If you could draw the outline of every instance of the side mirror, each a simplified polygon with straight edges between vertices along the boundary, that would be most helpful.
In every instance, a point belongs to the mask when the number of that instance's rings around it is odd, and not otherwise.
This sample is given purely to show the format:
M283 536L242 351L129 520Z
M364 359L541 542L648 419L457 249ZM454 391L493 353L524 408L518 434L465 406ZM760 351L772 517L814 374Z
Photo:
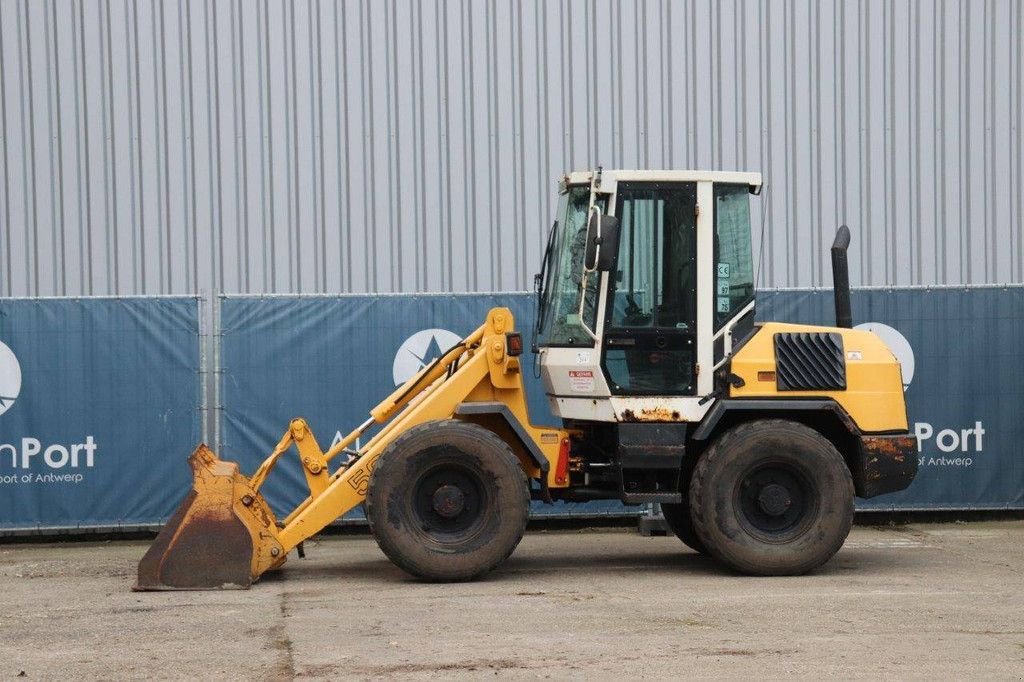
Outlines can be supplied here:
M619 239L619 223L616 217L601 214L599 210L593 210L590 215L588 223L584 266L587 271L609 271L613 269L616 261Z

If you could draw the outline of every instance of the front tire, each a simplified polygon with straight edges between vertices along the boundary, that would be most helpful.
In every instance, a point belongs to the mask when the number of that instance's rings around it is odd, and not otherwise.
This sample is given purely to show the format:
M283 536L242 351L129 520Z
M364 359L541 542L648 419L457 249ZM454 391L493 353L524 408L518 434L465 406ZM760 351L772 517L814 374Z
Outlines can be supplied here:
M478 425L457 420L444 420L419 425L402 434L383 452L375 464L365 502L370 528L380 547L393 563L415 577L430 581L465 581L483 576L505 560L520 542L526 527L530 500L528 482L521 465L507 444L494 433Z
M806 573L828 561L842 546L853 524L854 490L851 474L838 450L819 433L802 424L781 420L759 420L738 425L723 434L700 458L690 485L690 507L696 533L712 555L738 572L755 575L794 575Z

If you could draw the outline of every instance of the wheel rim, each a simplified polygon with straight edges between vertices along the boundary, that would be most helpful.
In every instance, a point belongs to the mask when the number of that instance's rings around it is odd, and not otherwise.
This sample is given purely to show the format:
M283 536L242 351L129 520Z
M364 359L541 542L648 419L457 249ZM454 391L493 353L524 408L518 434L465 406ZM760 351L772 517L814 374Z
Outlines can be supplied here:
M417 530L435 542L450 543L463 542L477 532L485 520L488 497L479 473L463 465L452 463L446 463L433 467L422 475L414 485L411 503L411 512Z
M798 468L789 463L771 462L754 466L741 478L737 491L737 514L741 523L748 532L766 541L775 543L791 541L807 530L816 513L818 505L814 487L809 478Z

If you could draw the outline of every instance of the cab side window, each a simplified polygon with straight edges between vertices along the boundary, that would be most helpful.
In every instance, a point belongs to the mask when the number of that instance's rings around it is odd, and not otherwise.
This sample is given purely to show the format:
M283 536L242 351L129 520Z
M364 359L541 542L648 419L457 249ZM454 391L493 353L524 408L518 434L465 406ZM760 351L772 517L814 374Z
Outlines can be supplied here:
M714 191L714 228L715 232L714 249L715 254L714 293L715 329L718 330L754 298L754 288L749 204L749 187L745 185L734 185L716 184Z

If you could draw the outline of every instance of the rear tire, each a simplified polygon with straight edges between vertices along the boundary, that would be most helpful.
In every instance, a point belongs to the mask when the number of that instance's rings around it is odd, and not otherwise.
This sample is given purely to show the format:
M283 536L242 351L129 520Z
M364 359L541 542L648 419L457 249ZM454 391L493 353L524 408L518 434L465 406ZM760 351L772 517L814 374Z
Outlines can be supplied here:
M780 420L761 420L742 424L722 434L699 460L690 487L690 504L695 532L713 556L739 572L755 575L796 575L808 572L828 561L841 548L852 526L854 507L854 487L848 467L837 449L819 433L802 424Z
M707 554L707 550L695 531L689 508L688 500L681 503L662 503L661 508L666 524L669 528L683 544L701 554ZM689 493L684 489L684 497Z
M415 577L430 581L463 581L478 578L502 563L520 542L527 523L530 497L525 471L507 444L492 432L480 426L457 420L429 422L412 428L397 438L380 456L371 475L366 501L366 512L371 529L382 551L400 568Z

